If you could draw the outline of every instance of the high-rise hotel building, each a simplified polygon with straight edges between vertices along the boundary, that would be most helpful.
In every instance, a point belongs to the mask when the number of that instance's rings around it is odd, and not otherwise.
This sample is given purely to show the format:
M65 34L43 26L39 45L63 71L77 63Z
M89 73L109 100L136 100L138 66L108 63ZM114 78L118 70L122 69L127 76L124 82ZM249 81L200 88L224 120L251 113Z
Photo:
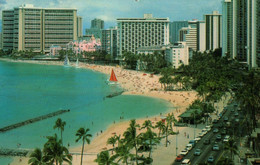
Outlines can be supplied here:
M206 24L206 50L213 50L213 51L218 48L221 48L222 46L222 15L217 11L213 11L213 13L212 14L208 14L204 15L204 19Z
M117 27L113 27L115 28L111 28L104 30L102 30L101 44L102 44L101 48L109 54L110 54L112 59L115 59L117 54Z
M103 20L96 18L93 20L91 20L91 28L104 29L104 20Z
M23 50L32 50L36 52L49 52L52 45L58 45L65 49L67 43L71 41L76 40L78 36L82 36L82 19L79 17L77 17L77 9L46 8L38 8L31 5L27 4L19 7L16 7L12 10L3 10L2 15L3 49L6 50L10 49Z
M172 22L171 22L169 26L170 28L170 32L169 32L170 34L169 39L172 44L176 43L176 42L180 41L179 38L179 30L184 27L188 27L188 21L174 21Z
M118 35L117 39L118 47L118 56L122 56L124 51L128 51L137 54L137 48L142 47L153 46L164 45L168 45L169 43L169 18L155 18L150 14L144 14L144 18L121 18L117 19L118 29Z
M193 20L188 22L188 27L184 27L179 30L179 41L186 41L189 48L190 48L194 51L198 51L203 52L206 50L205 35L205 21Z
M232 0L225 0L223 1L222 2L222 14L223 12L222 19L222 39L222 56L227 56L225 55L232 56L233 56L233 5Z
M228 55L233 58L237 59L239 62L246 63L251 68L256 68L260 66L260 7L260 0L223 0L222 4L223 6L223 44L222 55L224 56Z

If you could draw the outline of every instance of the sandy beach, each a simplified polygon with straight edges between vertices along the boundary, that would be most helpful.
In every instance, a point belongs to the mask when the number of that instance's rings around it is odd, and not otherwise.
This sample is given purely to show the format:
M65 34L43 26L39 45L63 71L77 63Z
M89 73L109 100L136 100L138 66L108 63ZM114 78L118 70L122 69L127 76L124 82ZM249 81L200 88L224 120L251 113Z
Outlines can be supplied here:
M164 91L161 86L159 82L160 75L153 75L147 74L143 72L123 69L121 67L107 66L96 65L90 64L80 63L80 67L100 72L109 75L113 69L117 77L119 83L121 87L125 90L124 95L140 95L163 99L171 103L175 108L169 109L167 113L152 117L137 120L137 123L141 125L147 119L151 120L153 124L160 120L161 116L165 116L169 113L173 113L176 118L182 113L183 113L188 106L197 98L197 93L194 91ZM174 160L176 156L176 144L178 148L177 154L183 149L184 149L189 140L193 139L205 126L206 125L200 125L196 128L190 127L178 127L173 129L181 133L177 136L177 144L176 141L176 135L169 136L170 145L166 148L164 138L159 145L153 150L152 155L154 162L153 164L167 165L171 164ZM115 134L122 135L129 125L129 121L112 124L101 134L93 139L92 138L91 144L85 146L84 153L85 153L84 157L83 164L93 165L98 163L94 162L98 153L104 150L111 149L112 146L106 144L107 139ZM21 62L42 64L49 65L63 65L63 62L35 61L13 61L16 62ZM16 158L12 165L23 164L27 164L28 158ZM220 112L227 103L227 98L220 101L217 105ZM80 164L80 155L73 155L73 164ZM77 147L75 148L71 148L69 152L76 153L81 153L81 147ZM212 114L212 119L216 116Z

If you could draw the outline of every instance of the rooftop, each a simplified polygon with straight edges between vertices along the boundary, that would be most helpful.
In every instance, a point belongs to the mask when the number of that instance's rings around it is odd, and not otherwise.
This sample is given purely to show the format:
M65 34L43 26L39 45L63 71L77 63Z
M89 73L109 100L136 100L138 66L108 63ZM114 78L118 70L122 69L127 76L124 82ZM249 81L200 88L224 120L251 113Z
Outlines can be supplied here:
M130 22L137 21L135 22L146 21L159 21L168 22L170 21L168 17L166 18L155 18L151 15L153 14L144 14L144 17L142 18L118 18L117 21L122 22Z
M41 9L56 10L78 10L75 8L48 8L36 7L35 8L33 4L23 4L18 7L14 7L14 9L20 8L29 9Z

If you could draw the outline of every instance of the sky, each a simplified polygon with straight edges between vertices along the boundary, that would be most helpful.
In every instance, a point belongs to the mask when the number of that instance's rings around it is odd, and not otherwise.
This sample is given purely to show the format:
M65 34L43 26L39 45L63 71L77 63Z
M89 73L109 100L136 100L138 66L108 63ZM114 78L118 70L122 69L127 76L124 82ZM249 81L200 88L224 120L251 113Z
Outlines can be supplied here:
M209 14L216 10L222 13L221 0L73 0L9 0L0 0L0 11L7 9L13 9L13 7L17 7L23 4L32 4L36 7L51 8L77 8L77 16L82 16L83 20L83 31L91 26L91 21L95 18L99 18L105 20L105 28L108 28L112 26L116 26L116 18L142 18L144 13L151 13L154 17L159 18L164 18L168 17L172 21L177 21L197 19L202 20L204 14ZM0 12L0 24L2 17L2 12Z

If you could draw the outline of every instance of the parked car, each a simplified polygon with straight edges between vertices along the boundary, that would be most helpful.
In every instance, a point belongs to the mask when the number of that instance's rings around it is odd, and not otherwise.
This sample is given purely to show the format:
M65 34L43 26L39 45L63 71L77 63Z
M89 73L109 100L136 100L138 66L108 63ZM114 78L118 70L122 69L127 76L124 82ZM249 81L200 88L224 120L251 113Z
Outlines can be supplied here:
M219 132L218 128L215 128L213 131L213 133L218 133Z
M190 165L191 163L190 159L184 159L181 164L184 165Z
M197 137L194 139L196 142L197 144L201 139L201 137Z
M202 132L200 132L198 136L202 138L205 134Z
M218 151L219 150L219 146L216 144L215 144L212 149L214 151Z
M223 140L223 142L228 142L230 138L230 136L228 135L226 135Z
M202 132L206 134L208 131L205 127L203 130L202 128Z
M209 139L205 139L207 140L204 140L203 144L206 144L204 145L210 144L210 140Z
M201 154L201 150L200 149L196 149L194 153L195 156L199 156Z
M196 140L191 140L190 139L189 144L192 144L193 148L195 146L196 142Z
M209 156L208 161L210 163L214 162L214 157L213 156Z
M186 145L186 150L190 151L193 147L193 145L189 143L189 144Z
M212 126L209 125L204 128L208 131L210 131L212 127Z
M188 151L189 150L182 150L180 153L180 155L184 155L183 156L187 155Z
M221 140L221 135L219 133L216 137L217 140Z
M182 159L183 161L184 155L178 155L175 160L175 161L180 162Z

